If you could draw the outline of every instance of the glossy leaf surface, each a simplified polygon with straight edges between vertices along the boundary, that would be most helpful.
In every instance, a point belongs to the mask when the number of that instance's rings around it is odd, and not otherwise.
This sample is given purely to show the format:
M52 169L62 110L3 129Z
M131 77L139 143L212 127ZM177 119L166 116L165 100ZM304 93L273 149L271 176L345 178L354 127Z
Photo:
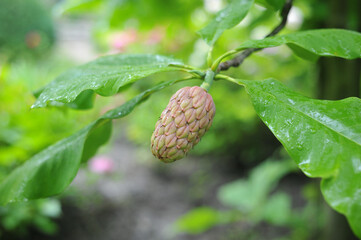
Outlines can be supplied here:
M205 27L198 32L201 36L208 44L212 46L217 40L225 30L232 28L242 21L242 20L247 14L253 3L253 0L233 0L228 6L219 12L217 14L213 20Z
M239 50L250 48L266 48L279 46L286 43L293 51L301 57L312 59L312 55L325 56L334 56L349 59L361 58L361 34L353 31L341 29L321 29L319 30L312 30L271 37L260 40L250 40L243 43L238 49ZM300 52L302 48L303 52Z
M99 119L95 121L69 137L62 140L49 147L31 158L21 166L14 170L0 185L0 204L4 205L10 202L21 201L29 199L43 198L59 194L64 191L76 175L82 161L84 162L94 155L97 149L109 139L111 132L111 119L122 118L128 114L141 102L152 93L175 83L175 81L170 81L161 84L138 95L124 104L106 113Z
M361 100L357 98L349 98L338 101L316 100L305 97L289 89L278 81L272 80L254 81L238 80L238 83L245 86L257 113L260 117L282 144L304 173L310 177L323 177L321 188L325 198L332 207L346 216L353 230L361 238L361 119Z
M76 100L82 102L83 108L87 108L89 105L88 100L92 98L91 90L103 96L109 96L117 93L120 87L155 73L167 71L176 70L175 68L168 65L173 64L181 64L180 61L165 56L145 54L133 54L129 55L123 54L119 54L102 57L86 64L67 71L58 77L44 88L33 106L34 108L47 106L48 104L61 103L70 103ZM78 95L85 97L87 99L77 99ZM81 93L86 92L86 95Z

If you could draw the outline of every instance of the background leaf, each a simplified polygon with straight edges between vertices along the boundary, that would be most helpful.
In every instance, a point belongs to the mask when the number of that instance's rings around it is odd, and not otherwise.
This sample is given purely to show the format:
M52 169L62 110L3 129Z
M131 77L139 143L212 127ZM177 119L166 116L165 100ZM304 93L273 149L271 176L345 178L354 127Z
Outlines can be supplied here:
M251 212L257 210L262 205L262 201L266 199L268 195L275 187L280 179L294 169L294 163L290 161L275 161L270 159L255 168L248 179L240 179L227 184L222 186L219 191L218 196L220 200L224 205L237 208L245 212Z
M248 48L264 48L280 46L280 45L285 44L289 45L292 50L301 57L305 57L307 59L316 59L312 54L323 56L334 56L349 59L361 58L361 34L353 31L341 29L321 29L319 30L312 30L271 37L260 40L250 40L243 43L237 50L242 50ZM300 48L307 52L300 53Z
M267 222L277 225L286 225L291 222L290 221L291 217L290 217L292 213L291 200L290 196L285 193L281 192L274 194L270 197L266 203L262 212L263 212L264 218Z
M120 54L102 57L86 64L67 71L58 77L44 88L32 108L44 107L50 104L59 103L70 103L76 100L81 103L81 108L85 108L89 107L89 102L93 97L90 91L94 91L98 94L105 96L109 96L117 93L120 87L155 73L167 71L176 70L174 67L170 67L169 64L182 64L179 60L159 55L141 54Z
M239 83L245 86L257 113L282 144L304 173L310 177L323 177L321 188L326 200L332 207L346 216L353 230L357 236L361 237L361 151L361 100L357 98L349 98L338 101L315 100L300 95L292 91L277 81L271 79L262 81L253 81L239 80Z
M177 232L196 234L204 232L217 225L232 223L251 218L253 222L259 222L265 220L276 225L287 225L292 217L291 199L287 194L275 190L279 182L283 177L298 168L290 158L280 160L270 159L263 162L251 171L249 178L244 178L236 180L221 186L218 192L218 200L226 207L230 210L223 211L209 207L198 207L193 209L178 219L175 224Z
M243 217L240 213L236 211L221 211L207 206L198 207L193 209L185 214L181 217L175 222L175 230L178 232L193 234L199 234L204 232L218 225L221 225L239 221Z
M218 211L212 208L208 207L201 207L192 210L177 220L176 225L177 230L181 232L185 232L193 234L198 234L203 232L213 227L218 224L219 224L220 220L220 215Z
M47 197L59 194L64 191L74 178L80 166L81 161L85 161L95 153L97 149L109 139L111 126L111 119L122 118L131 112L135 107L152 93L175 83L177 81L168 81L145 91L119 107L109 111L100 118L69 137L58 142L39 153L30 159L21 166L14 170L0 185L0 204L4 205L10 202Z
M246 16L254 1L252 0L233 0L226 8L217 13L214 19L205 27L198 32L201 36L208 44L212 46L217 40L225 30L235 27L239 23L240 23L242 19Z

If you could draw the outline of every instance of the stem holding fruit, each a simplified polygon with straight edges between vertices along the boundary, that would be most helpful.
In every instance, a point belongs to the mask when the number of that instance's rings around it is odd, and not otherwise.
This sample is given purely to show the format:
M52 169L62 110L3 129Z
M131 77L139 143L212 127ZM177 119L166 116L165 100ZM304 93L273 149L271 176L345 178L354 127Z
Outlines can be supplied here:
M210 69L209 68L206 72L206 74L203 82L200 87L201 87L207 91L208 92L213 82L215 75L215 73Z

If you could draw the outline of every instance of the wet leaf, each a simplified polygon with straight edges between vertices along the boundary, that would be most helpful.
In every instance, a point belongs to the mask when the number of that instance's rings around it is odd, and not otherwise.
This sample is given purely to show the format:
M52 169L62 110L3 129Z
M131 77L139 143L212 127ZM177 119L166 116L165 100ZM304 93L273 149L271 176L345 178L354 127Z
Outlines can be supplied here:
M58 77L41 91L38 98L32 108L44 107L50 104L55 105L61 103L71 103L76 100L75 104L75 108L88 108L92 105L89 102L93 97L92 91L104 96L109 96L117 93L120 87L155 73L160 72L176 70L175 68L168 65L173 64L181 64L180 61L165 56L146 54L133 54L129 55L123 54L119 54L102 57L86 64L67 71Z
M111 132L111 120L123 117L127 115L140 103L152 93L175 83L177 81L169 81L158 85L138 95L124 104L108 112L98 119L74 134L58 142L35 155L21 166L16 169L1 182L0 187L0 204L4 205L10 202L23 201L29 199L34 199L47 197L59 194L65 190L75 177L82 161L85 161L95 154L96 150L109 139Z
M248 48L266 48L279 46L286 43L296 54L303 58L315 60L316 56L314 55L323 56L334 56L349 59L361 58L361 34L353 31L341 29L321 29L319 30L312 30L294 33L267 38L260 40L250 40L243 43L237 50L242 50Z
M323 177L321 188L326 201L335 209L346 216L353 230L361 238L361 110L361 100L357 98L349 98L337 101L317 100L305 97L291 90L276 80L271 79L262 81L254 81L238 80L238 83L245 86L257 113L260 117L282 144L303 172L310 177Z
M214 19L205 27L198 32L201 36L208 44L212 46L217 40L225 30L229 29L234 27L241 22L244 17L246 16L254 1L255 0L233 0L226 8L217 13Z

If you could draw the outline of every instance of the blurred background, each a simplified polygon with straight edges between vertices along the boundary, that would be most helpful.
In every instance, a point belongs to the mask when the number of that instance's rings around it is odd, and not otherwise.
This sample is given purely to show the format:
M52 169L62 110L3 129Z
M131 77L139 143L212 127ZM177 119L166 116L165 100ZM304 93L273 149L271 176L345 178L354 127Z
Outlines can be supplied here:
M354 239L345 219L327 206L320 192L318 179L309 179L300 172L276 139L258 118L243 89L228 82L215 82L210 92L215 102L217 111L212 128L186 159L167 165L154 158L149 151L150 139L155 123L174 92L182 86L200 84L195 81L176 85L154 95L127 117L116 121L111 141L92 159L82 167L73 183L60 197L0 206L0 239L41 239L93 240L97 239L155 240L178 239L182 240L255 239ZM220 10L228 3L224 0L0 0L0 182L11 171L36 153L79 129L106 111L123 103L140 92L162 81L179 78L179 74L160 74L138 81L114 97L98 97L92 110L75 110L64 106L29 110L35 100L34 93L65 70L92 60L102 55L120 53L157 53L181 59L190 65L204 67L208 47L195 32L200 29ZM339 99L351 96L360 96L360 60L348 61L335 58L323 58L315 62L303 60L294 56L286 46L262 50L251 56L238 69L231 69L227 72L236 78L253 79L275 78L306 96L325 99ZM361 31L361 5L358 0L295 0L287 26L282 33L306 29L336 27ZM235 29L226 31L215 46L214 55L219 55L238 46L243 40L263 38L280 22L278 13L263 7L261 0Z

